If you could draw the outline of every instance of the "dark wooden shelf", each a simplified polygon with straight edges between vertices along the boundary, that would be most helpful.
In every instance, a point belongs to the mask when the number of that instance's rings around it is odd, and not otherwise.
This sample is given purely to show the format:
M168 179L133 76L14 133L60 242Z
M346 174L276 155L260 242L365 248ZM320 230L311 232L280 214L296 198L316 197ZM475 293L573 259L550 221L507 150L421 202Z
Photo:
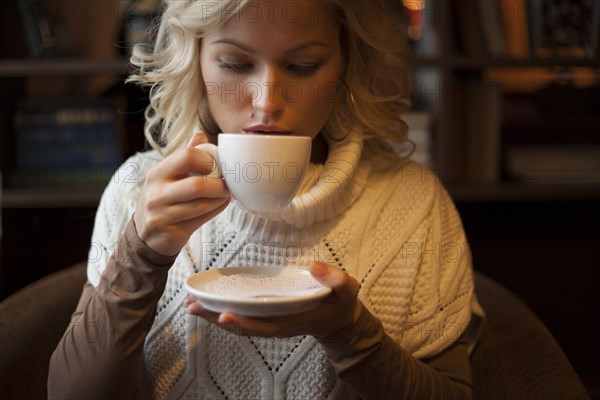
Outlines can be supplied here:
M441 63L446 65L448 68L458 70L474 70L497 67L508 68L545 67L551 68L568 67L581 67L600 68L600 59L548 58L528 58L524 59L506 58L465 57L459 56L453 57L446 60L440 60Z
M409 60L411 65L414 67L438 67L442 65L440 58L436 57L429 57L415 56Z
M78 58L50 58L48 59L0 59L0 77L16 77L39 76L75 76L79 75L83 76L90 75L111 75L126 74L131 67L127 59L100 59Z
M525 58L521 59L513 58L502 58L476 57L456 55L448 57L429 57L415 56L409 60L414 67L435 67L446 68L452 70L475 70L498 67L499 68L511 68L546 67L550 68L569 67L579 67L600 68L600 59L551 58Z
M574 201L600 201L600 184L544 185L503 184L495 185L447 185L449 193L455 201L464 203L477 202L515 202ZM103 190L102 188L82 189L52 189L33 188L29 189L3 189L2 208L59 208L82 207L97 207Z
M596 201L600 201L600 184L559 184L553 185L549 184L531 185L512 183L504 183L495 185L483 185L479 186L473 185L466 186L460 185L446 185L451 196L455 201L464 203L479 202L500 202L504 203L511 202L527 202Z
M1 202L2 208L22 209L35 208L64 208L87 207L94 208L98 206L104 188L59 189L32 188L22 189L15 189L3 189Z

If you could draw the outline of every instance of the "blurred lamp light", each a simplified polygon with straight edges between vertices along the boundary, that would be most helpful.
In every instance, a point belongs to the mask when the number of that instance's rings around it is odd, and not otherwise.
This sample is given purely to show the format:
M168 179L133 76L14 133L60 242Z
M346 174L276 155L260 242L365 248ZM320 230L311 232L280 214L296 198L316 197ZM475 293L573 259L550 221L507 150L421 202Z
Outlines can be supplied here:
M408 17L408 34L409 38L416 41L421 38L424 22L423 16L423 12L425 8L425 0L402 0L403 7L405 12Z

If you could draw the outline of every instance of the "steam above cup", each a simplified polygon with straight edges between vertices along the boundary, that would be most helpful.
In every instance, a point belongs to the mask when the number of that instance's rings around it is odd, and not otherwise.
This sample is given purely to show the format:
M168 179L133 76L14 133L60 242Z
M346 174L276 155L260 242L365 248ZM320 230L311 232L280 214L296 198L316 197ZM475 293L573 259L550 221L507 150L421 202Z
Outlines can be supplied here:
M250 211L266 212L279 210L287 206L298 192L309 164L311 151L311 137L301 136L256 135L221 133L218 137L218 146L206 142L195 147L207 152L215 161L215 169L213 173L223 178L235 201L244 208Z

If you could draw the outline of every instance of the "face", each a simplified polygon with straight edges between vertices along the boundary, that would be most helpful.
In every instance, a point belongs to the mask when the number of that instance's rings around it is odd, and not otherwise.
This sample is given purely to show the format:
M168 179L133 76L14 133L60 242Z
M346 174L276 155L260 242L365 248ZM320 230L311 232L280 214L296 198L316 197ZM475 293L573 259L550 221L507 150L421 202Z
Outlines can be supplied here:
M212 116L222 132L253 134L288 134L316 137L330 116L335 104L335 94L341 73L341 54L339 40L339 26L329 18L326 10L312 0L272 1L252 0L240 13L218 28L205 34L202 40L200 62L207 93L208 106Z

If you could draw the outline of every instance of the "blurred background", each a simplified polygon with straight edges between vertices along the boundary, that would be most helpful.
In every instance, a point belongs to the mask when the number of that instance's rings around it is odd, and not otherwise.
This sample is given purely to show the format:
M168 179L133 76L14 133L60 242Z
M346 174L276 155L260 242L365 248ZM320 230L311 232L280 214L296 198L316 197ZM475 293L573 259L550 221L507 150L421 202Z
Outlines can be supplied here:
M410 127L410 137L417 145L415 159L435 170L453 197L462 216L476 268L510 288L532 308L554 334L594 398L600 398L600 357L598 312L600 308L600 61L599 51L600 0L387 0L388 5L405 25L410 44L412 74L406 82L414 109L403 117ZM96 209L102 190L119 164L136 151L144 150L143 114L148 94L122 82L130 70L127 59L133 43L147 43L146 29L160 9L160 0L4 0L0 5L0 208L0 295L2 299L35 280L86 258Z

